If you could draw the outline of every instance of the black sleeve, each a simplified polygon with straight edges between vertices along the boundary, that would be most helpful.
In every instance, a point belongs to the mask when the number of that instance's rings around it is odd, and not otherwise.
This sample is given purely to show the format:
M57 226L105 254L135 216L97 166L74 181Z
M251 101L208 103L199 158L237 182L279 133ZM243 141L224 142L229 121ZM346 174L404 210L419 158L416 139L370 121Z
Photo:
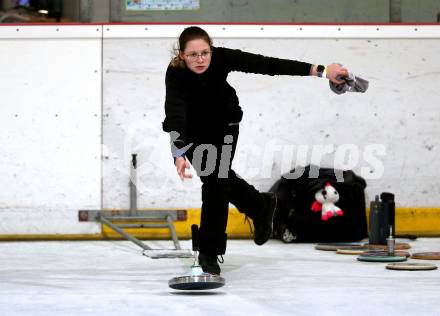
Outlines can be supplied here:
M178 69L173 69L172 67L168 67L165 80L166 87L165 108L165 120L163 123L163 130L170 133L171 143L171 150L174 158L180 156L184 156L184 152L180 151L186 144L186 124L187 102L187 93L182 82L179 80Z
M219 54L219 58L223 59L229 71L238 71L248 73L252 73L268 75L272 76L276 75L309 76L312 64L300 61L267 57L262 55L245 52L237 49L220 48L216 48Z

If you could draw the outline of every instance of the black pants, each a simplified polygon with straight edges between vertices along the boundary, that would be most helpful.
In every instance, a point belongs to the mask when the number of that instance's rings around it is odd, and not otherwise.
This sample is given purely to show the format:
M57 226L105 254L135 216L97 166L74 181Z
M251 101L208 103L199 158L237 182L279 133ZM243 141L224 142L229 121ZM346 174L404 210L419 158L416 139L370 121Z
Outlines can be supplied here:
M217 255L224 254L226 250L226 244L227 238L226 231L228 216L228 206L231 202L240 212L245 214L252 219L262 211L263 201L263 197L255 188L240 177L231 169L232 162L235 152L238 139L238 125L226 131L224 137L214 137L212 144L205 144L195 143L186 154L196 171L202 182L202 200L201 217L199 235L200 252L210 255Z

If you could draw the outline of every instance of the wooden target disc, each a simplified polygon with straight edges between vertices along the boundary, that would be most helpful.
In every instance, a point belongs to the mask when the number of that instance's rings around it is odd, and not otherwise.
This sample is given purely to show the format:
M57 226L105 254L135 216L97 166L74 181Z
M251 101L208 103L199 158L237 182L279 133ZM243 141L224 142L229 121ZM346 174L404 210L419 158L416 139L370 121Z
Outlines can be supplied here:
M412 256L413 259L433 260L440 260L440 252L421 252L419 253L414 253Z
M429 270L433 270L437 269L437 266L433 264L423 263L419 263L408 262L404 263L393 263L386 265L386 268L392 270L405 270L412 271Z
M364 253L366 249L365 248L353 247L345 248L338 248L336 251L336 253L340 254L351 255L359 255Z
M330 251L335 251L338 249L352 248L365 249L365 244L361 243L346 243L340 242L342 243L320 243L315 246L315 249L319 250Z
M375 244L367 244L368 248L374 250L380 250L387 251L388 248L387 245ZM395 243L395 250L404 250L409 249L412 247L407 243Z

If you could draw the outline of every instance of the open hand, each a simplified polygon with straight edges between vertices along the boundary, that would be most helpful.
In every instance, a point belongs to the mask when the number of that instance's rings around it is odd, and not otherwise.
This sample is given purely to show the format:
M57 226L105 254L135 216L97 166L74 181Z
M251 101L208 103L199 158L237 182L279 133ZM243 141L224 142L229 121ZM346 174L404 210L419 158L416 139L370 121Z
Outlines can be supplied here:
M187 169L191 168L190 167L190 163L183 157L177 157L175 161L175 165L177 170L177 172L182 181L184 181L185 178L190 179L188 178L192 178L192 174L186 173Z

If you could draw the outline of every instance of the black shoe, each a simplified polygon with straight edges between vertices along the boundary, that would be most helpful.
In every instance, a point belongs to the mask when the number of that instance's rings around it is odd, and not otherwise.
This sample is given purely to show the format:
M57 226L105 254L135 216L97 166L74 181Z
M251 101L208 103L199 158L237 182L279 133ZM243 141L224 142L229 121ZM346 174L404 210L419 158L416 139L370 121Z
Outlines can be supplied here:
M218 275L220 275L221 271L220 266L219 267L217 256L208 255L201 253L200 252L198 257L199 261L199 265L202 267L203 272ZM221 264L224 261L220 261Z
M277 208L277 197L275 193L262 193L263 197L265 201L264 206L261 213L253 219L254 227L254 242L258 245L262 245L267 242L271 235L273 230L273 222L274 218Z

